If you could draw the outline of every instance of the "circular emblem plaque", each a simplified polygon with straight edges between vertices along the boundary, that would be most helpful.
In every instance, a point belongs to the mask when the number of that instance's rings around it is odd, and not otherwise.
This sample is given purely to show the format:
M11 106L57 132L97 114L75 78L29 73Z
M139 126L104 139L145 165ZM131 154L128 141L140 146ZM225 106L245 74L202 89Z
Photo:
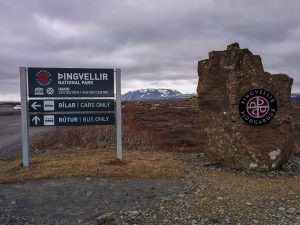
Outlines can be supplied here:
M52 80L51 75L50 73L44 70L42 70L38 72L36 76L36 80L38 84L39 82L39 84L44 86L50 84Z
M262 125L270 122L275 115L277 110L277 103L275 98L273 94L270 93L270 92L263 89L255 89L250 91L249 91L242 96L239 103L239 111L241 118L247 122L248 124L255 125Z

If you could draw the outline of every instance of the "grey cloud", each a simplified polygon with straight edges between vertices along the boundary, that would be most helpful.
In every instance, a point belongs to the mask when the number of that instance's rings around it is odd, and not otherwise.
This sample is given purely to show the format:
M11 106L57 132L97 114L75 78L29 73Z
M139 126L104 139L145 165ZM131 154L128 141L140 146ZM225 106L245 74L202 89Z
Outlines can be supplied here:
M255 54L261 54L266 71L281 72L294 75L294 87L299 90L300 70L300 47L298 43L300 36L300 16L298 12L300 1L258 0L244 1L234 0L216 1L208 0L204 1L192 0L185 2L168 0L162 1L105 0L101 1L62 0L57 3L48 0L0 1L0 32L0 79L13 80L12 85L17 84L19 66L83 67L120 67L124 73L124 82L136 80L151 82L158 82L184 79L188 80L197 79L196 69L197 61L207 57L208 51L225 49L227 44L238 41L242 48L247 47ZM0 94L6 88L1 82Z

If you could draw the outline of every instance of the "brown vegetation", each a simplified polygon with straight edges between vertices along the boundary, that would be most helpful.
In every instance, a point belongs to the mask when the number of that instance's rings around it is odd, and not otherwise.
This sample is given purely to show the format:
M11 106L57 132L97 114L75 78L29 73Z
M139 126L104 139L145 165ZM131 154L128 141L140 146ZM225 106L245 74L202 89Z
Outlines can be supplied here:
M165 153L146 152L134 151L125 153L123 161L116 161L116 152L110 152L85 150L81 149L80 151L74 151L71 153L63 153L45 156L40 156L32 158L30 167L27 169L22 167L22 161L18 160L10 162L6 162L0 161L0 183L4 183L19 182L29 180L34 180L48 178L56 178L54 179L70 177L111 177L134 178L180 178L183 174L183 165L177 160L169 154Z
M115 127L111 126L82 126L84 127L79 127L59 128L53 132L37 142L32 144L31 147L36 150L63 149L75 147L80 148L89 148L96 149L111 148L116 146L116 131ZM123 127L123 147L127 149L138 149L140 150L155 149L156 145L152 135L145 131L136 132L128 127Z
M172 102L148 103L126 103L123 111L125 119L124 122L128 127L137 131L146 131L154 136L156 140L156 142L160 149L167 151L178 152L201 152L205 140L201 136L198 119L199 117L197 98L193 98L184 101Z
M295 141L296 145L295 152L294 154L299 157L300 157L300 102L296 102L298 103L294 103L294 114L293 112L294 127Z

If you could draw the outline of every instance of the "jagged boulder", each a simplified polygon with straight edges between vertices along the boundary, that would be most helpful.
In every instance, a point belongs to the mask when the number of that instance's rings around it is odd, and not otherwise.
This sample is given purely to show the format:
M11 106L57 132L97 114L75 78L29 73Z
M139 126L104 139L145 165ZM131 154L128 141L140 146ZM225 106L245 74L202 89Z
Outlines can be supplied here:
M292 153L294 146L294 139L291 112L292 114L292 104L290 100L291 88L294 79L285 74L277 74L273 75L264 71L260 56L254 54L248 49L240 49L239 44L235 43L227 46L227 50L221 51L213 51L209 53L209 59L202 60L198 62L198 72L199 80L197 89L199 102L200 116L200 125L206 140L204 152L209 161L228 167L237 169L270 170L279 168L282 164L286 162Z

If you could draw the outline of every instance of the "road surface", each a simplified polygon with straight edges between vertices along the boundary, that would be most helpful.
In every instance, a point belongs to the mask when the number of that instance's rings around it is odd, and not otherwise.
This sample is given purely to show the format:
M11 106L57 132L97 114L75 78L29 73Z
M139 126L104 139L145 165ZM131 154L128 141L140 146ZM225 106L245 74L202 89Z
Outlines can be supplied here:
M9 160L14 159L17 157L21 157L22 155L21 145L22 141L21 134L21 115L19 114L17 115L0 115L0 160ZM49 131L49 128L39 127L29 128L29 134L31 138L30 139L38 137L40 137L45 133Z

